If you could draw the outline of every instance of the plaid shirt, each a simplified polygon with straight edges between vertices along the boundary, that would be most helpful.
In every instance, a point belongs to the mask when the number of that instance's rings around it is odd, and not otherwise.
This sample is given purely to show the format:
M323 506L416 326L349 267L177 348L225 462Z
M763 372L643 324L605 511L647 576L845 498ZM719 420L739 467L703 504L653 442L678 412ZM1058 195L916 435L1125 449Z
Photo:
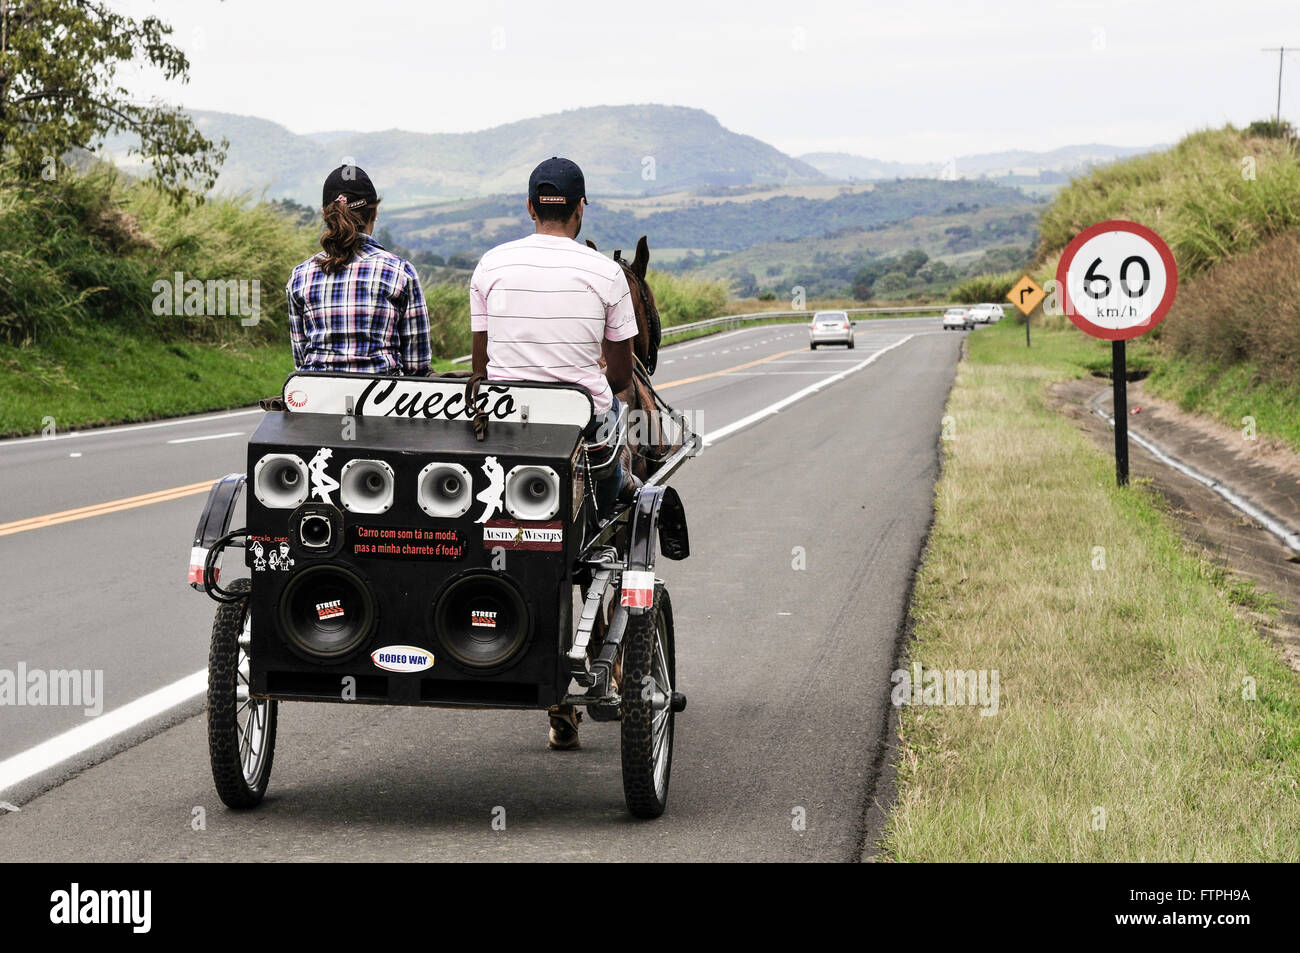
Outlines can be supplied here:
M365 236L356 256L336 274L326 274L316 256L296 266L286 286L290 334L295 364L300 370L333 370L369 373L420 375L428 371L431 355L428 313L416 271L408 262L386 250L370 236Z

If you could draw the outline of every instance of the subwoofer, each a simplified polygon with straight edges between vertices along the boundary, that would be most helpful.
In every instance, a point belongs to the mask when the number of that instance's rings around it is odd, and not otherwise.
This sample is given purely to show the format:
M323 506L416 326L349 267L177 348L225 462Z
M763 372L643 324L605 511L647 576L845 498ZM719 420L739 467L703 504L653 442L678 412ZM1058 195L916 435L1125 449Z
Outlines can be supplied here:
M500 573L478 571L456 577L444 586L434 603L433 624L436 636L445 652L464 665L476 669L491 669L507 664L523 650L529 636L529 620L527 606L518 588Z
M292 576L281 592L278 605L280 626L291 647L310 657L323 660L340 659L352 654L369 641L376 624L376 608L374 598L363 579L349 569L320 562L305 568Z

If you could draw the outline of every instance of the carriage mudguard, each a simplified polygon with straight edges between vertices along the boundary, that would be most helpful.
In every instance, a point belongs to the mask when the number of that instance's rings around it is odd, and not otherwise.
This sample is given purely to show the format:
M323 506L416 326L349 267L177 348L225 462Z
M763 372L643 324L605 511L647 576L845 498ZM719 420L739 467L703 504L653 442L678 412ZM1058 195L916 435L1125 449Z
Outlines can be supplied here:
M213 484L197 525L191 553L188 580L191 586L200 591L204 590L203 575L206 557L213 544L228 532L233 514L237 505L247 476L241 473L231 473ZM219 576L220 566L219 560L214 569L214 576ZM211 581L215 584L219 580L215 578Z
M631 525L628 568L634 570L652 570L655 562L655 541L657 536L660 550L666 558L677 560L686 559L690 552L687 523L679 494L672 486L656 485L641 488L637 493Z

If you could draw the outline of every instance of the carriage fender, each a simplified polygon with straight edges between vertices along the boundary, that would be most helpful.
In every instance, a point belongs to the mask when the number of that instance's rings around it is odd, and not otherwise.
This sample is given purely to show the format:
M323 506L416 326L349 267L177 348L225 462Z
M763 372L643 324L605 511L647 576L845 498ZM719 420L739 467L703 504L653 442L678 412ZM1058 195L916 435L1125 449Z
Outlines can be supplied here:
M196 528L191 552L188 581L193 588L204 591L203 571L207 554L215 542L228 533L231 521L246 481L246 474L232 473L215 482L210 490ZM215 568L219 574L219 562Z
M687 523L683 506L677 491L669 486L646 486L638 490L633 508L627 566L629 570L649 571L654 568L656 539L665 558L677 560L685 559L690 553Z

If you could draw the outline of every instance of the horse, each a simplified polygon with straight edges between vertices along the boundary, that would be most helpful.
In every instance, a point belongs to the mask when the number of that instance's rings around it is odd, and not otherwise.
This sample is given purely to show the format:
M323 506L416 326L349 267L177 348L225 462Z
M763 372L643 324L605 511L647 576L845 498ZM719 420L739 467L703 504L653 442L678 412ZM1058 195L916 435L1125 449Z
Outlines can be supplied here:
M632 421L624 461L626 471L636 478L636 482L643 482L676 447L666 437L662 422L664 407L654 392L650 379L656 368L661 336L661 322L653 292L646 278L649 260L648 239L644 234L637 242L634 258L629 262L623 257L620 248L614 251L613 260L622 268L630 290L638 334L633 338L634 372L629 385L617 394L621 402L628 407ZM594 251L599 251L595 243L588 239L585 244Z

